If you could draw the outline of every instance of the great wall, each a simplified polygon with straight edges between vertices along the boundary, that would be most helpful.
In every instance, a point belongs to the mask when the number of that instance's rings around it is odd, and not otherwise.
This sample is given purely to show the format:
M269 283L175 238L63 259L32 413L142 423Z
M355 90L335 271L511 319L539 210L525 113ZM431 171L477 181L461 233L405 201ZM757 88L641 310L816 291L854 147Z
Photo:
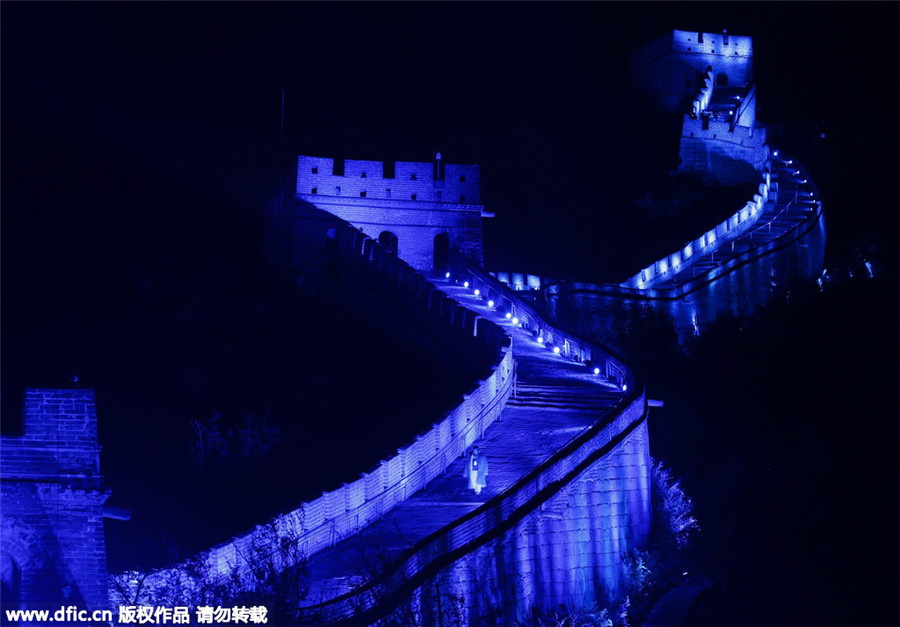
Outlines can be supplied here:
M440 619L441 594L460 600L465 622L478 622L497 614L520 621L533 606L589 607L618 590L623 554L645 543L651 522L648 404L642 379L615 355L554 327L517 291L541 288L551 296L571 291L599 291L634 299L679 298L754 258L792 243L822 218L822 205L804 169L768 147L765 130L757 124L750 37L675 31L638 50L632 57L631 78L666 110L684 112L680 169L728 182L759 180L759 191L725 221L615 286L553 281L483 270L481 219L490 217L481 204L478 166L435 163L390 163L299 156L294 198L268 214L265 246L274 262L297 268L301 254L327 254L387 299L403 307L422 329L472 346L493 365L493 373L468 392L460 404L370 472L198 556L207 577L234 577L253 587L252 557L289 538L299 550L279 563L283 569L308 560L311 590L298 611L305 623L374 623L405 607L423 624ZM27 390L23 436L3 436L3 581L23 609L72 602L94 609L126 605L191 603L198 581L179 564L149 573L117 573L107 583L102 524L106 496L100 473L93 392L84 390ZM464 491L460 478L466 453L477 443L488 450L492 467L488 493L479 499ZM359 573L355 559L378 548L381 561L375 572Z

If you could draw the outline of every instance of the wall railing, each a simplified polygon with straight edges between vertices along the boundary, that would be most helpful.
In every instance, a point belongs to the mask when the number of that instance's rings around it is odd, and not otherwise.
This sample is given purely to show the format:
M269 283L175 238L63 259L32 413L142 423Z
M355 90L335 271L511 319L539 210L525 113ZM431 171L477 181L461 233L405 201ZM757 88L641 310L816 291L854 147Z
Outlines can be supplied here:
M454 561L503 534L548 500L593 464L613 451L647 419L647 404L644 390L627 395L618 405L587 429L574 437L550 457L525 475L510 487L481 506L431 534L407 549L383 570L358 588L326 602L302 608L302 616L311 624L338 623L369 624L388 613L409 594Z

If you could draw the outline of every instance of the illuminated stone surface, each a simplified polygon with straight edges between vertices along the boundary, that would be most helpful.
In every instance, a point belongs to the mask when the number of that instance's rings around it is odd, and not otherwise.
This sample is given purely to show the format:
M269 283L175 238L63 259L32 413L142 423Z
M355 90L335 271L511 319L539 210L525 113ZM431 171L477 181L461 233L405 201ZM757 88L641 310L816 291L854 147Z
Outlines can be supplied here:
M2 552L4 609L55 609L63 605L77 605L82 609L106 608L107 594L106 556L103 523L103 505L109 495L103 484L99 468L99 447L97 443L97 420L93 389L30 389L25 392L23 431L22 436L3 436L0 473L2 492Z
M431 590L435 581L443 594L464 597L467 614L473 620L499 608L506 617L522 617L533 603L550 607L563 603L589 607L617 589L621 554L644 541L650 523L649 446L644 420L625 440L556 491L543 505L504 527L504 515L493 521L471 520L482 525L446 532L445 552L490 535L481 546L459 558L413 592L412 599L426 624L439 619ZM624 397L621 388L596 375L583 364L556 354L535 340L532 332L514 325L504 315L485 306L470 289L441 282L440 287L463 304L510 330L518 369L517 393L478 444L491 463L486 489L477 498L461 475L466 458L456 459L446 473L355 536L313 556L309 565L313 583L308 601L317 604L350 591L379 572L409 546L465 516L524 477L612 409ZM328 606L318 609L322 616L333 617Z

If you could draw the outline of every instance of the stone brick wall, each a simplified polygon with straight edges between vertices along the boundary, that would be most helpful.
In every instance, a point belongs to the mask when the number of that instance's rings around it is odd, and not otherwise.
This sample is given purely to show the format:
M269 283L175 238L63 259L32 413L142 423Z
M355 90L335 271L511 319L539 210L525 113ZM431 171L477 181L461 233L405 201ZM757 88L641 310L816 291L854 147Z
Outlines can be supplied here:
M464 599L468 622L479 623L501 614L503 620L527 621L532 606L550 610L562 605L585 610L603 604L619 592L622 555L646 542L651 522L649 440L646 421L642 421L625 439L501 536L459 559L413 593L412 604L425 624L438 624L449 603L447 599L438 605L435 590Z
M371 583L346 596L306 609L313 622L348 621L367 624L390 615L396 608L410 603L418 624L438 624L452 596L458 596L465 622L481 623L495 609L503 610L502 623L524 619L532 604L550 608L563 604L587 609L618 590L622 555L645 542L650 526L649 441L647 431L645 394L631 394L620 406L538 466L501 495L419 542L405 555L404 559ZM436 597L438 590L444 599L442 607Z
M753 54L752 37L675 30L633 51L629 59L629 82L631 86L648 94L667 111L686 113L685 103L689 103L700 91L702 78L708 66L712 66L714 78L725 73L729 85L748 85L753 82Z
M0 444L0 520L2 524L0 550L4 573L4 592L10 594L3 606L17 605L23 609L54 609L62 605L77 605L82 609L105 609L107 605L106 557L103 524L103 505L108 496L100 475L96 412L93 391L76 389L30 389L25 392L23 436L2 436Z
M754 181L764 169L769 153L766 128L751 128L743 126L736 126L732 129L728 121L709 121L705 129L703 121L685 116L679 151L681 162L678 170L686 172L699 172L723 184L732 184Z
M385 231L392 233L398 240L398 254L419 272L434 271L436 237L447 233L450 248L480 262L483 258L482 227L483 208L480 204L480 171L477 165L443 164L442 178L435 178L436 165L429 163L397 162L393 164L393 176L386 179L384 163L375 161L345 160L343 174L334 174L334 159L300 155L298 159L296 195L300 199L337 216L360 228L375 240Z

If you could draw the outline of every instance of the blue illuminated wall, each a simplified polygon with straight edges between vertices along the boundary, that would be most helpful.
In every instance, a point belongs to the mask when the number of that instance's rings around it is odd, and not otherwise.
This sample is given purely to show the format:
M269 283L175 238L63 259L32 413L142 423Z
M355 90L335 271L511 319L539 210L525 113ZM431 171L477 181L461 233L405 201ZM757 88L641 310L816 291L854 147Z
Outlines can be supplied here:
M769 155L765 129L756 123L757 93L753 73L753 45L750 37L676 30L632 52L629 65L629 82L635 88L646 93L665 110L683 116L681 139L679 149L679 171L700 174L710 180L725 184L757 182Z
M752 37L675 30L633 51L629 58L628 78L631 86L648 94L667 111L684 113L701 89L703 76L710 65L715 69L714 80L724 73L729 85L749 85L753 83L753 52Z
M645 420L611 452L590 466L575 479L497 539L462 557L414 592L409 608L423 624L439 624L447 621L448 608L462 611L466 622L480 623L500 618L501 623L527 620L532 606L549 610L562 606L587 611L605 604L620 591L622 556L646 541L651 522L649 469L650 460L647 424Z
M2 436L0 447L0 557L3 573L4 609L55 609L62 605L77 605L81 609L105 609L107 605L107 574L103 519L103 505L109 495L100 476L96 413L93 390L76 389L28 389L25 394L23 436Z
M480 263L483 259L482 217L491 217L480 203L480 168L476 165L396 162L385 173L385 163L377 161L345 160L342 170L335 171L335 161L330 158L299 156L295 192L298 198L353 224L376 241L384 231L391 233L397 238L397 254L419 272L430 272L435 268L436 247L442 246L434 240L445 233L448 248Z

